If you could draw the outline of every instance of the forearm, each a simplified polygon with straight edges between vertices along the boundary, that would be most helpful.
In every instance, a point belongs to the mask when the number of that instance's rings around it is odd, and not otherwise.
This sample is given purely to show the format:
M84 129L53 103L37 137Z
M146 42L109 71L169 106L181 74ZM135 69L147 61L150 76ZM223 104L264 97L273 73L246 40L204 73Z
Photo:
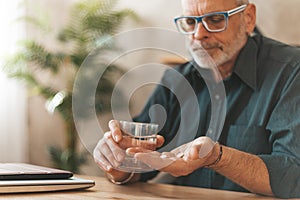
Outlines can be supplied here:
M223 146L223 153L222 158L218 164L211 167L213 169L224 176L248 190L254 193L273 196L272 190L270 184L269 178L269 174L267 168L265 164L258 156L239 151L235 149L228 147Z

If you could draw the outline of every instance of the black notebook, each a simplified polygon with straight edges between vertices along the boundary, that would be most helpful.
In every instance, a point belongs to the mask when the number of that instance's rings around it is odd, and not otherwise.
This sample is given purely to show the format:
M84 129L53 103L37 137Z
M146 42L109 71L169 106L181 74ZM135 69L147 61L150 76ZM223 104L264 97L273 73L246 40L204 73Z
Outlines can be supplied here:
M0 163L0 193L20 193L31 192L54 191L84 189L91 187L95 185L94 181L92 180L83 179L74 177L72 172L64 170L22 163Z

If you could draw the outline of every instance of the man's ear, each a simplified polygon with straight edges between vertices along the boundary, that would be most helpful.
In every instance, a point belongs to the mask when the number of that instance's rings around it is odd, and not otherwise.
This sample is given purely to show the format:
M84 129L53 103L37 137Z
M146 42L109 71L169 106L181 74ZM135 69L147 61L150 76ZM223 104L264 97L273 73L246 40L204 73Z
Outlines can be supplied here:
M256 25L256 7L255 5L250 3L249 5L248 3L248 5L244 11L245 20L247 33L249 35L253 32Z

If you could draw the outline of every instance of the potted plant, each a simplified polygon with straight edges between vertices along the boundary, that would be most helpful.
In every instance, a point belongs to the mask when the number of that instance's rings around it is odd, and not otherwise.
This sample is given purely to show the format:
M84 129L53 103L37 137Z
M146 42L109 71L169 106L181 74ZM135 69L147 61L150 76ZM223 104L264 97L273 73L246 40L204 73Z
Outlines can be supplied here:
M81 0L73 5L69 17L69 21L56 36L56 41L62 48L51 50L44 44L33 39L24 40L21 44L22 49L5 65L5 70L10 77L24 81L30 89L48 100L46 106L49 112L58 112L65 122L66 131L66 143L63 149L53 146L49 147L51 158L54 163L55 167L70 170L74 172L79 172L80 166L86 162L86 153L81 151L77 148L78 144L78 138L72 114L72 107L73 85L76 74L84 60L94 48L105 49L114 47L111 45L101 45L99 48L99 42L116 33L126 18L138 19L136 15L132 10L128 9L116 10L115 7L118 1L112 0ZM103 80L97 89L96 94L95 108L97 113L108 111L110 107L109 97L111 94L115 80L109 77L115 77L116 74L120 74L124 71L116 65L110 65L103 76ZM62 71L67 72L67 76L63 76L64 89L57 89L46 83L39 77L39 72L45 72L53 76L61 78ZM26 16L25 21L38 26L34 26L39 29L43 29L43 23L38 19ZM87 80L89 76L82 79Z

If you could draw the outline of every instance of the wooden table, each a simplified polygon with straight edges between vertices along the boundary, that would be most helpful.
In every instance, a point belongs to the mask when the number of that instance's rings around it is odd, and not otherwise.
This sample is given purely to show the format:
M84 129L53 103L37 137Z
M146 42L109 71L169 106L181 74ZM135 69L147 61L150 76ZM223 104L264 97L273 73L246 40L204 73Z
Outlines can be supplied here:
M26 199L30 200L35 199L44 200L42 199L59 200L69 200L73 199L78 200L90 200L94 199L101 200L148 200L164 200L168 199L185 200L191 200L195 199L200 200L244 200L252 200L256 199L260 200L271 199L277 199L275 198L267 197L255 195L256 194L225 191L190 187L176 186L164 184L137 183L129 185L123 186L115 185L106 180L106 178L101 177L79 176L83 178L95 180L96 185L90 189L78 191L49 192L43 193L10 194L4 195L0 195L0 199Z

